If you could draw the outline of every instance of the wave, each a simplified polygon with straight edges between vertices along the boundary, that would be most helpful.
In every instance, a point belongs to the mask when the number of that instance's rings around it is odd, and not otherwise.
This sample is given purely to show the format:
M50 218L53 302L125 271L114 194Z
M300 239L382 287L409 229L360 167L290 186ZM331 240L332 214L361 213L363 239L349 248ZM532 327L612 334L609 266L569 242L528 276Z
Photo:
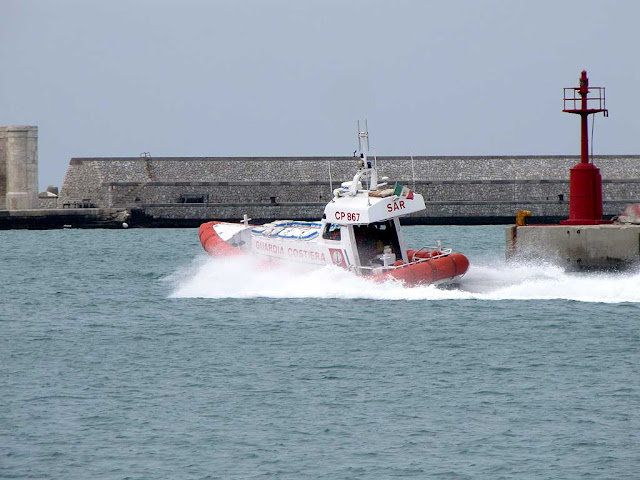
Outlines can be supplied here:
M321 298L395 300L485 300L489 301L508 300L566 300L597 303L640 303L640 273L570 273L552 264L506 264L503 259L485 259L479 262L473 262L467 274L454 285L445 287L432 285L406 288L396 281L391 280L382 284L378 284L334 266L312 267L298 264L268 265L252 257L212 258L203 256L196 259L192 265L164 279L173 286L172 298Z

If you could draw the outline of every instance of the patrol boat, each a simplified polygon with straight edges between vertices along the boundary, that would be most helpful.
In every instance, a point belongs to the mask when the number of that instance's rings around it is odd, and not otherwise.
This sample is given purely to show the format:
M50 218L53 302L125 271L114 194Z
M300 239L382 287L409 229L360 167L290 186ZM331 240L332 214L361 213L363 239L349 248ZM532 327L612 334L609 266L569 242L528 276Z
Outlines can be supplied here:
M469 261L464 255L442 247L439 240L435 246L422 246L416 249L407 249L400 226L400 217L426 209L423 196L402 185L389 186L387 177L379 178L376 168L368 159L367 154L369 147L367 127L363 132L358 125L359 156L356 173L351 181L342 183L333 193L333 199L325 206L323 218L316 222L286 220L276 221L261 225L250 225L246 214L243 223L211 221L200 225L199 236L204 250L214 257L249 254L268 260L300 262L313 265L334 265L379 282L395 279L407 286L448 283L461 278L469 268Z

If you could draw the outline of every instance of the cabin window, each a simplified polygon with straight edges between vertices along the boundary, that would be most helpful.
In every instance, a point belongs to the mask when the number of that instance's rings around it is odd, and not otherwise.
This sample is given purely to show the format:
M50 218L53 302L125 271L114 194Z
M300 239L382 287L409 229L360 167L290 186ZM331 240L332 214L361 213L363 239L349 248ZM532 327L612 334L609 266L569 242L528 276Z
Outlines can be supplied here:
M325 225L323 233L323 239L338 241L341 240L341 230L340 225L331 223Z
M398 258L402 258L396 228L393 220L388 220L384 222L378 222L366 225L354 225L354 233L361 265L369 265L376 260L376 256L382 253L385 246L389 246Z

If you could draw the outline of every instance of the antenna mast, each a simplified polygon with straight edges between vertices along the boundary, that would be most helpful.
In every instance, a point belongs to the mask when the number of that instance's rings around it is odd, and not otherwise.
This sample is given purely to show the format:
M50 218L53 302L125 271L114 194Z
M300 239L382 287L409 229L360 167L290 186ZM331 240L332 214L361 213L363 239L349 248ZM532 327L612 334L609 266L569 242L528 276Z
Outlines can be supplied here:
M360 131L360 121L357 122L358 130L358 145L360 153L359 168L367 172L370 179L370 184L369 189L374 190L378 189L378 178L376 169L372 168L371 164L368 160L367 154L370 149L368 131L368 122L365 118L365 127L364 131Z

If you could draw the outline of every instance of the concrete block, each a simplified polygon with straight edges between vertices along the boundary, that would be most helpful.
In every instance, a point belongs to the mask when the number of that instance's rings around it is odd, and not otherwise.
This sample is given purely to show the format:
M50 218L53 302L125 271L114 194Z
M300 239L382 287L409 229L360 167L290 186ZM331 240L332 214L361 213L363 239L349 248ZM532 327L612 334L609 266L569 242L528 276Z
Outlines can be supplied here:
M527 261L547 261L573 269L617 269L640 263L640 225L587 225L579 226L557 225L536 225L507 227L505 231L505 253L508 259Z

